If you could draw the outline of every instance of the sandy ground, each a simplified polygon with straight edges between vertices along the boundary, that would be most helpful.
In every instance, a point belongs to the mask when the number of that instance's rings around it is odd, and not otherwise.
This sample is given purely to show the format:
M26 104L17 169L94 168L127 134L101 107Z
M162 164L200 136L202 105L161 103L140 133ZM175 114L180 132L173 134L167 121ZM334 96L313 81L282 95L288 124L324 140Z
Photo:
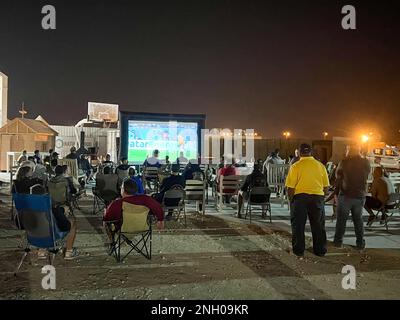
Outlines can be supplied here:
M47 260L38 260L36 253L32 253L16 278L13 274L23 251L18 247L22 234L10 222L10 205L8 197L0 197L5 203L1 204L0 215L0 299L194 299L198 300L209 299L398 299L400 295L400 249L370 249L360 252L349 246L342 249L333 248L329 243L329 252L325 258L315 257L309 247L304 260L300 260L290 253L290 234L273 223L253 224L232 217L233 210L216 213L211 203L207 208L208 215L203 219L190 213L194 209L190 206L187 229L180 223L168 221L166 230L153 232L153 257L151 261L137 254L130 255L124 263L118 264L113 257L108 256L104 244L106 239L102 229L101 217L91 215L92 198L88 196L81 202L83 210L76 213L79 228L76 244L82 254L74 261L65 261L60 254L55 259L57 290L44 290L41 285L42 277L41 270ZM353 265L356 270L356 290L344 290L341 284L344 276L341 272L344 265ZM307 238L308 248L312 242ZM273 209L280 204L273 204Z

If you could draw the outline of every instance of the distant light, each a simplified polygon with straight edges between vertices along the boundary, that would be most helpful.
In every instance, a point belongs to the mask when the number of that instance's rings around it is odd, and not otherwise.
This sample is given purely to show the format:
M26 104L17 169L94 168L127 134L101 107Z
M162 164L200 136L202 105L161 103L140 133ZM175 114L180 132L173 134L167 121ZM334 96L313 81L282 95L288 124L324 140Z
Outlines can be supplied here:
M364 134L364 135L361 136L361 139L362 143L365 143L369 141L370 137L369 136Z

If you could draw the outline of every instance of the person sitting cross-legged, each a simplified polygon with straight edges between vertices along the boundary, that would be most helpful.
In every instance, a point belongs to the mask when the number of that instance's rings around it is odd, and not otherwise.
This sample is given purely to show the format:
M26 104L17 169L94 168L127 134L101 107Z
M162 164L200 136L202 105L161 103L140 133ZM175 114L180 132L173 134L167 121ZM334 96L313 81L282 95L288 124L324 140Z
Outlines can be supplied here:
M106 210L103 218L104 226L106 232L110 242L112 245L115 232L121 228L122 223L115 224L116 230L111 230L109 222L119 221L122 219L123 213L122 215L123 202L127 202L131 204L147 207L150 211L149 210L149 214L157 218L157 228L161 230L164 228L164 212L160 204L156 200L149 196L145 195L137 195L138 188L136 182L131 179L128 179L123 182L121 190L121 198L114 201L109 206Z

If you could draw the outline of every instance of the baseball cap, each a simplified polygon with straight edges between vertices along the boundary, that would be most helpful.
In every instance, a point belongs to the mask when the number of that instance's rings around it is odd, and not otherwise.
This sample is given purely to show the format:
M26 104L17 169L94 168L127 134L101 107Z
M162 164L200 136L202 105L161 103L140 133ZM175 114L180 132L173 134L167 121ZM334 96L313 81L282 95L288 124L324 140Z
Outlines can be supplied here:
M308 154L312 152L312 148L309 144L305 143L301 144L299 150L301 155L302 154Z

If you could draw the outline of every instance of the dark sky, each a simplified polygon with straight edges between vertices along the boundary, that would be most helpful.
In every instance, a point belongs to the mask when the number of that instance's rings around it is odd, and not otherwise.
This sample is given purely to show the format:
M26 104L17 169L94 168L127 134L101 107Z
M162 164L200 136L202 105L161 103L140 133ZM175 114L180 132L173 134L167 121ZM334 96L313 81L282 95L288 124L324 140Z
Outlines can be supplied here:
M178 1L166 0L154 1L90 0L70 1L0 0L0 71L9 75L9 118L18 116L18 107L24 100L31 117L40 114L53 124L73 124L87 116L87 101L117 103L125 111L180 113L203 113L207 115L207 127L254 128L267 137L280 136L283 130L291 130L296 137L321 137L322 130L341 136L359 126L365 128L379 127L381 132L397 133L400 128L400 10L399 1L351 1L319 0L286 1L216 0ZM53 4L57 10L57 31L45 31L41 29L41 7L46 4ZM354 4L357 10L357 31L346 31L341 28L341 7L346 4Z

